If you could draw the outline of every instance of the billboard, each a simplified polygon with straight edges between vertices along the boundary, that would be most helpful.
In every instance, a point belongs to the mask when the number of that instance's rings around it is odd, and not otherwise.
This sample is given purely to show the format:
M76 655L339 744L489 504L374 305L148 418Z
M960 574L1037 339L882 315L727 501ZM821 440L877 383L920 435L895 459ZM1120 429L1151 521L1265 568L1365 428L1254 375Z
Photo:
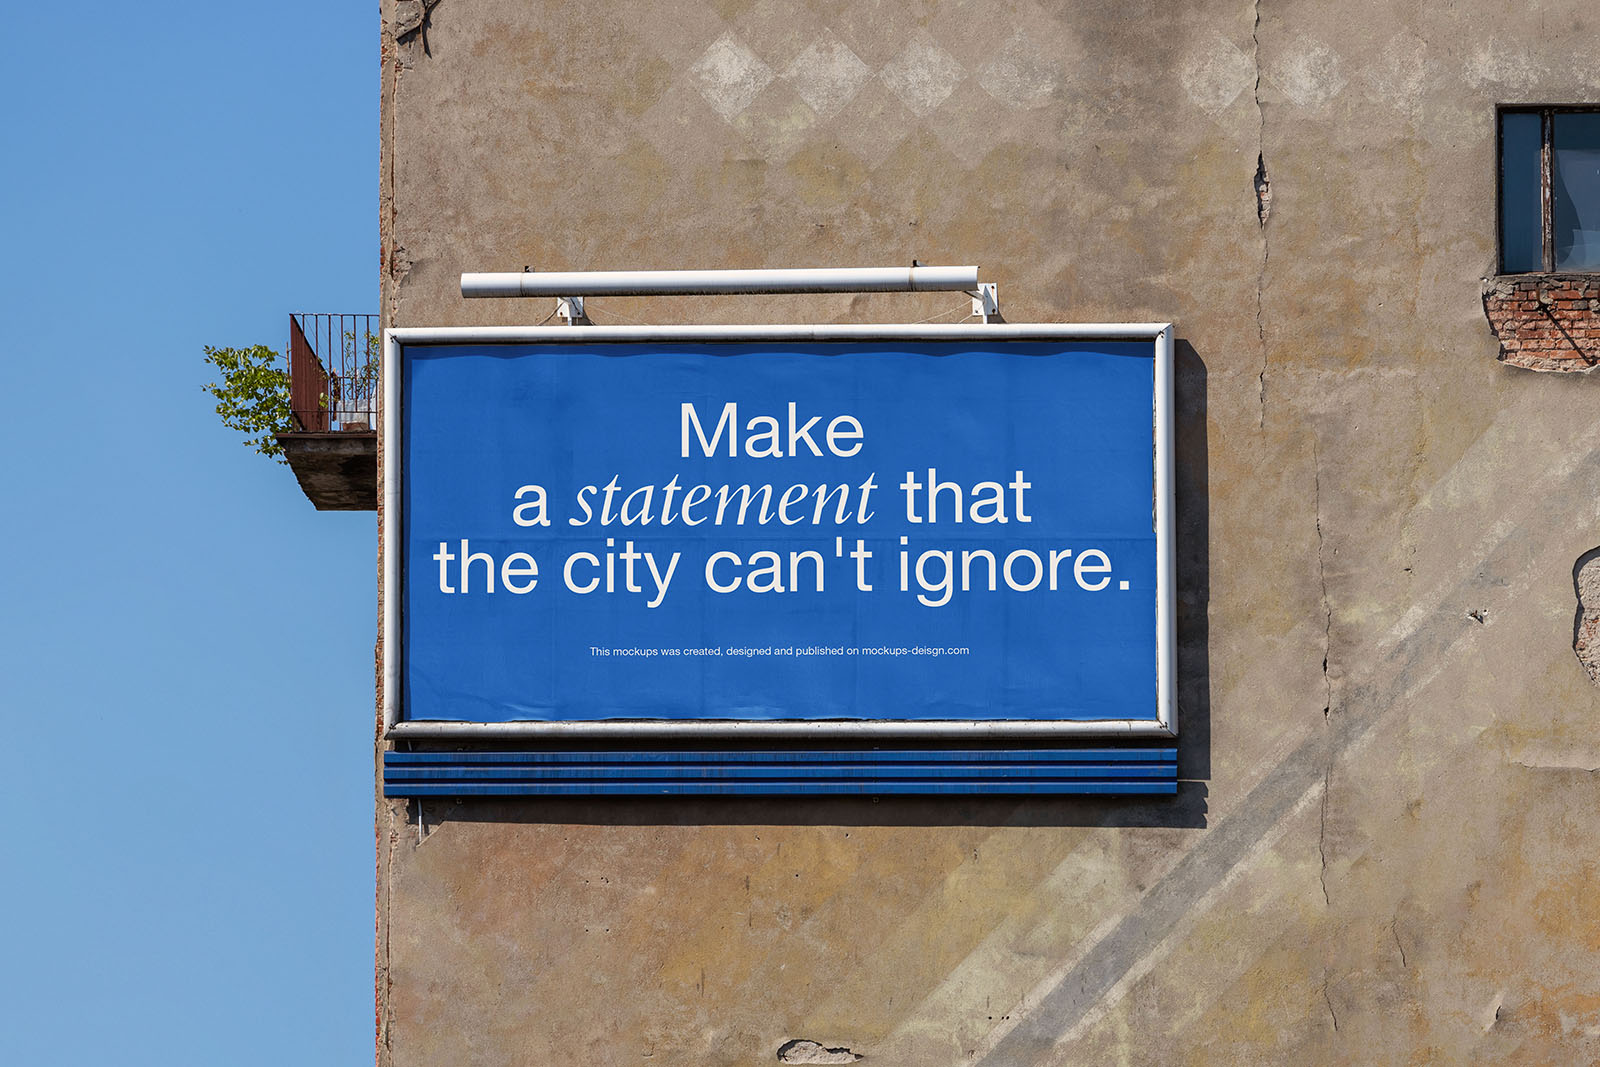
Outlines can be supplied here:
M946 327L582 327L389 331L385 346L385 701L390 736L1050 736L1173 736L1171 333L1166 326L1028 326L999 324Z

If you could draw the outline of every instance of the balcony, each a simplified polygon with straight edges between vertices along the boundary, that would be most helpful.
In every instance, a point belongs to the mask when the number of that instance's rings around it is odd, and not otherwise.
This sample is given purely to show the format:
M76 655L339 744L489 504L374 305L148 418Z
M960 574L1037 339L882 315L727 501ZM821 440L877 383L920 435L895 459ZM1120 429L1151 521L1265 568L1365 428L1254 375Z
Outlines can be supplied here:
M381 346L376 314L298 314L290 316L289 379L294 428L276 436L304 493L318 510L375 510L377 505L377 458L381 387Z

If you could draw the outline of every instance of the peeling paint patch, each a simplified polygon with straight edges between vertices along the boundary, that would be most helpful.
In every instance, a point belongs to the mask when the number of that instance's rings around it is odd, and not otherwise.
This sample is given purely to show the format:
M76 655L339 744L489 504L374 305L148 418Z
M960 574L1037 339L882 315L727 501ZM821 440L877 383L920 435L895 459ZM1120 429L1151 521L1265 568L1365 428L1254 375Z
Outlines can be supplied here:
M1501 1020L1505 994L1502 989L1480 1015L1480 1022L1484 1033L1492 1030Z
M1256 81L1253 61L1229 39L1217 34L1204 52L1191 56L1179 76L1180 82L1191 102L1213 117L1222 113L1247 89Z
M760 93L777 75L730 31L723 34L710 45L690 69L695 85L708 104L729 122L753 102Z
M863 1058L846 1047L826 1047L815 1041L804 1039L795 1039L784 1043L777 1052L777 1061L787 1064L834 1064L855 1062Z
M783 76L812 110L825 119L831 118L845 106L872 75L872 71L842 42L830 32L824 31L823 35L794 60Z
M1581 555L1574 568L1574 580L1578 601L1578 607L1574 639L1574 651L1592 681L1600 686L1600 547Z
M393 281L397 286L405 280L412 268L413 262L405 246L396 244L392 249L388 258L387 268Z
M1465 60L1463 72L1469 85L1478 90L1486 86L1502 86L1525 91L1536 85L1547 76L1546 66L1529 54L1527 50L1491 37L1488 42Z
M404 43L413 36L419 36L423 45L424 53L431 56L431 50L427 36L431 23L432 10L443 0L396 0L393 30L395 40L399 43Z
M911 111L920 116L928 115L948 98L965 76L964 68L924 31L919 31L903 51L879 72L879 78Z
M1530 746L1517 757L1511 760L1511 764L1532 770L1569 771L1592 773L1600 771L1600 754L1586 750L1570 750L1547 746Z
M1034 108L1049 103L1057 89L1056 71L1050 57L1020 30L1006 44L995 59L979 75L979 85L997 100L1016 108Z
M1278 64L1270 79L1275 86L1298 107L1309 109L1315 109L1327 103L1343 89L1347 81L1341 71L1341 61L1339 55L1320 42L1304 40Z
M1400 33L1386 45L1377 64L1364 75L1380 100L1392 108L1416 117L1420 112L1422 91L1427 75L1427 43L1414 35Z

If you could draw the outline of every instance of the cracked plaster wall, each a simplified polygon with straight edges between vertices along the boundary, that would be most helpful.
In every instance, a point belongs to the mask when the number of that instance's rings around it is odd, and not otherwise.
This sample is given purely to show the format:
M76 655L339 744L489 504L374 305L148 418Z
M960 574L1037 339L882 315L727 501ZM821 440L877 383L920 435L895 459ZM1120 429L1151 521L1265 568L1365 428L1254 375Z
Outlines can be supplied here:
M379 805L378 1001L381 1063L758 1063L802 1047L895 1063L1583 1062L1600 1056L1600 870L1598 691L1574 655L1574 562L1600 539L1600 419L1587 375L1532 375L1504 365L1481 298L1494 262L1494 105L1600 99L1592 5L1187 3L560 2L529 6L446 0L396 44L416 12L389 1L385 13L381 195L383 313L396 326L538 322L551 308L513 301L462 302L460 271L980 262L1011 321L1175 320L1179 336L1181 796L1175 801L435 802ZM963 314L963 301L935 295L590 301L593 321L910 321Z

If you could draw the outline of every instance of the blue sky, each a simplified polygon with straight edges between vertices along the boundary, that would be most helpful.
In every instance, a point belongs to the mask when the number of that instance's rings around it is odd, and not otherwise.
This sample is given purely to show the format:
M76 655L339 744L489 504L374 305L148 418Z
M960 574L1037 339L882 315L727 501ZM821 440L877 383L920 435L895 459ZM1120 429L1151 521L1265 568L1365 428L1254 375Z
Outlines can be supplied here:
M350 1064L372 1057L372 652L375 629L375 515L314 512L287 469L250 452L213 415L202 345L284 344L290 311L377 311L378 5L287 2L267 6L191 3L20 5L8 13L4 189L9 207L0 271L9 342L0 365L0 547L0 709L7 743L0 795L6 818L0 896L7 930L0 974L0 1062L12 1064Z

